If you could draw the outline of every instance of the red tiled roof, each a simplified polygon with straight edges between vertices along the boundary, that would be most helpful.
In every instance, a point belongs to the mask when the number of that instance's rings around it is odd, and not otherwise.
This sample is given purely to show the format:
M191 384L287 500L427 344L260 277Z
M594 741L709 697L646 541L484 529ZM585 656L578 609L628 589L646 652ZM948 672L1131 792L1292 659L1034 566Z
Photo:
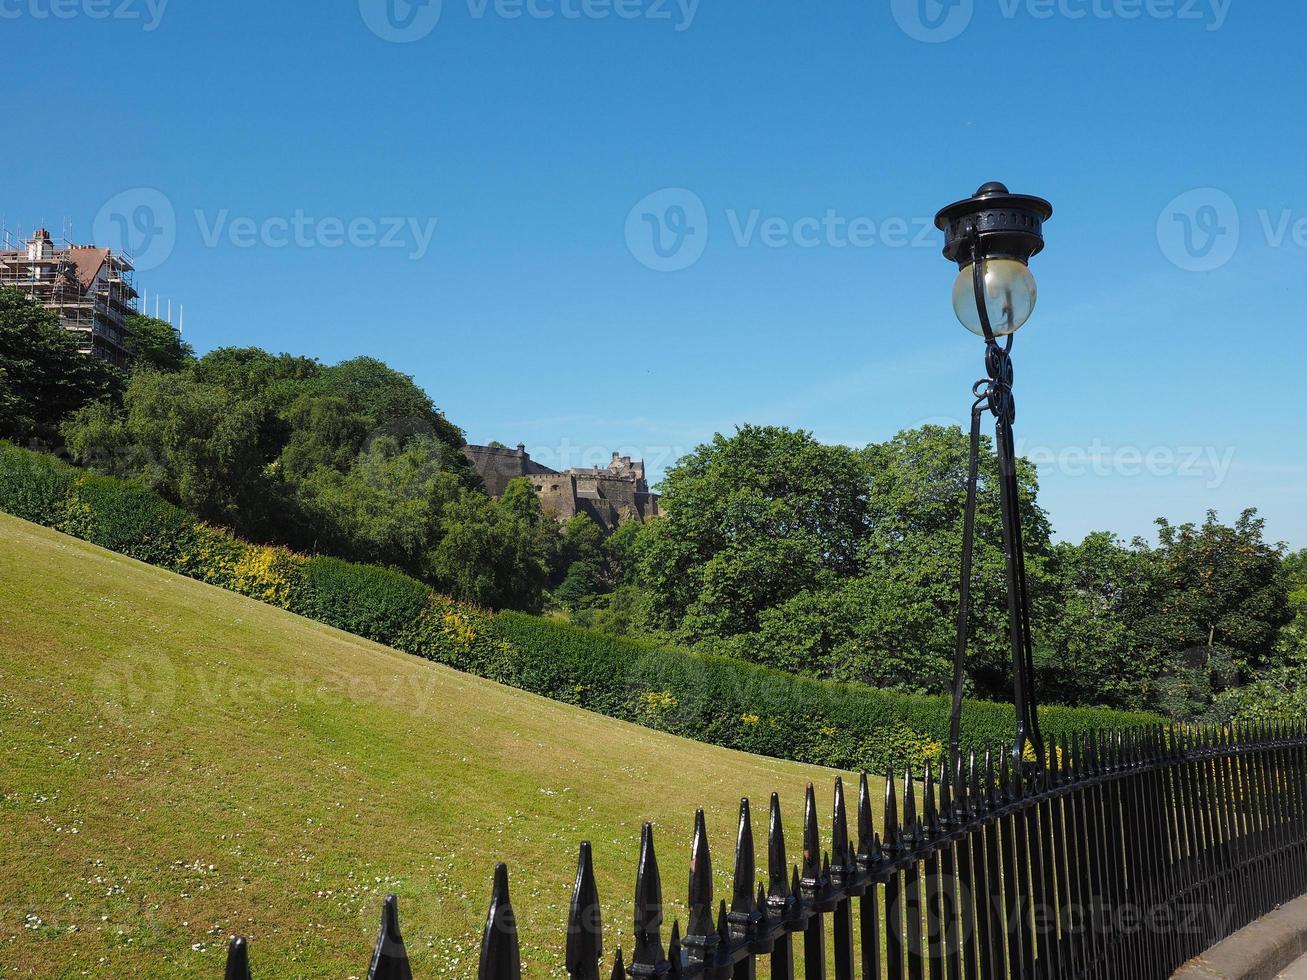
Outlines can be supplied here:
M84 288L89 288L94 281L97 275L109 257L109 249L85 247L75 247L68 250L68 255L74 262L78 279Z

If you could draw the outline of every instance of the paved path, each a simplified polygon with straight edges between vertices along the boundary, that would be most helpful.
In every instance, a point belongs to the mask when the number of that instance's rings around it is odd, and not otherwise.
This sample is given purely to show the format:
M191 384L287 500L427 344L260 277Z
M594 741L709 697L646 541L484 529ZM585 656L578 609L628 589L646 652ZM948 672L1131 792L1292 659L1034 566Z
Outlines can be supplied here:
M1307 956L1290 965L1286 970L1278 975L1277 980L1307 980Z

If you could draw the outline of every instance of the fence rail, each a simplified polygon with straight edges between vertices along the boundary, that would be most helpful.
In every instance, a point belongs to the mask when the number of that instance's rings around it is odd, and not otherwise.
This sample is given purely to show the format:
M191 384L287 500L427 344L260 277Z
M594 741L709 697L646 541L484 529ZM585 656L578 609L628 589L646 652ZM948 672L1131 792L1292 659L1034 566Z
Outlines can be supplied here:
M651 978L751 980L765 960L775 980L794 978L798 939L804 980L880 980L944 980L1010 978L1163 980L1188 959L1307 889L1307 726L1268 725L1234 727L1155 729L1055 740L1042 766L985 751L938 775L928 765L921 783L905 772L900 807L896 774L887 779L881 832L875 830L867 777L861 779L852 825L842 780L836 779L828 850L822 850L814 788L806 790L800 861L790 864L778 798L773 793L768 817L765 882L758 880L750 803L742 800L730 898L716 898L703 811L697 813L691 849L688 920L684 936L675 922L664 945L662 893L652 825L643 828L634 900L634 943L628 966L619 947L609 969L604 966L600 906L589 844L582 843L566 935L565 969L572 980ZM517 980L522 968L506 867L497 867L477 975L481 980ZM412 975L399 926L396 897L389 896L368 977L372 980L409 980ZM248 945L239 937L229 947L226 980L249 980Z

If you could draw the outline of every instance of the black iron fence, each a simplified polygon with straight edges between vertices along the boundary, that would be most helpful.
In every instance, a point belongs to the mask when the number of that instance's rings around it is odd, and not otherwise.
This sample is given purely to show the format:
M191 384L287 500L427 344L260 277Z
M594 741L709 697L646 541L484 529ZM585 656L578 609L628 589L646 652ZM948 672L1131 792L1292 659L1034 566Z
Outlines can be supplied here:
M605 962L599 901L588 843L582 845L566 936L566 972L572 980L681 977L750 980L764 964L774 979L804 978L946 980L965 978L1166 978L1186 960L1307 889L1307 727L1297 724L1217 729L1151 730L1054 741L1044 766L983 753L938 776L928 767L920 784L907 772L899 803L894 775L887 782L880 833L874 829L872 802L865 774L852 808L837 778L828 848L823 850L814 789L807 789L798 862L790 863L778 799L773 794L768 817L765 882L758 879L750 804L742 800L731 895L716 897L703 813L697 815L691 850L688 920L683 934L676 922L664 943L663 899L651 825L643 830L634 900L634 948ZM522 972L507 867L497 867L477 976L483 980L516 980ZM386 901L369 975L374 980L407 980L412 977L393 895ZM236 938L228 951L227 980L248 980L247 943Z

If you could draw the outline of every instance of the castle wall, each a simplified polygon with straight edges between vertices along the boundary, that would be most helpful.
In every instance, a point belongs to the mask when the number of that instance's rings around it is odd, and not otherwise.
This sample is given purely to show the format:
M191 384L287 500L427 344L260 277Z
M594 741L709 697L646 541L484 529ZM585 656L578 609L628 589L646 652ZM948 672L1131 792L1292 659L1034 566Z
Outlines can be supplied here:
M520 444L516 450L496 447L467 446L464 451L480 475L488 493L495 498L500 498L513 478L528 477L540 498L542 509L560 520L567 520L579 513L585 513L603 527L611 529L628 520L646 521L658 515L657 496L649 492L642 462L634 463L627 457L620 457L615 453L608 469L576 469L560 472L533 462Z

